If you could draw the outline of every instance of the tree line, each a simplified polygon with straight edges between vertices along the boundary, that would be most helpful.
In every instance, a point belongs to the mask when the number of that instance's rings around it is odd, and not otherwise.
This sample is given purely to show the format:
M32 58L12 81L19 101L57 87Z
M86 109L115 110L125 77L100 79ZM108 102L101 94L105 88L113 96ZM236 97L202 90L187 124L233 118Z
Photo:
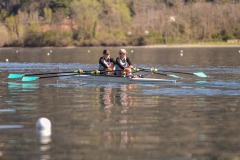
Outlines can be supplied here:
M223 42L232 39L240 39L240 0L43 0L39 1L33 0L0 0L0 46L25 46L29 47L42 46L90 46L109 45L113 46L126 45L140 45L163 44L178 44L210 42Z

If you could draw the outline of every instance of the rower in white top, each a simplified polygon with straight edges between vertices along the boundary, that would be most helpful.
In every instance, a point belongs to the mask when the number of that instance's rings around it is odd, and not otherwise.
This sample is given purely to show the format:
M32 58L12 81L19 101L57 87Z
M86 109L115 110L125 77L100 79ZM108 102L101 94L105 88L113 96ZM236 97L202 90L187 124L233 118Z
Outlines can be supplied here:
M127 51L124 49L120 49L119 52L119 57L116 58L116 63L115 68L116 66L116 71L117 75L128 75L126 76L132 75L132 71L131 71L133 67L132 63L129 57L127 57Z

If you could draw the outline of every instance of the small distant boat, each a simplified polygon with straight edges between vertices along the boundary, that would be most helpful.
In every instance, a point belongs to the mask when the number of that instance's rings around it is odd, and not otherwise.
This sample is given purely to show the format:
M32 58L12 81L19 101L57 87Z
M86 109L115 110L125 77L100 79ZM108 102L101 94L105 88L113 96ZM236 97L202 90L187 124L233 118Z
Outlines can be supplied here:
M147 78L139 77L126 77L122 76L108 75L84 75L79 74L81 75L74 75L74 78L84 81L99 82L116 83L143 83L166 84L175 84L176 82L176 80L164 79Z

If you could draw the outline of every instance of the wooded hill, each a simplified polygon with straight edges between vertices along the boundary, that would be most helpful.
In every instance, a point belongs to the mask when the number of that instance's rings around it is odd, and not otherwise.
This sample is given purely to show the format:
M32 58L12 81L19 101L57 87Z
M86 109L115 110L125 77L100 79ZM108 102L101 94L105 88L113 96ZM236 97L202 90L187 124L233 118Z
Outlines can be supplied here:
M179 44L226 41L232 39L240 39L240 0L43 0L39 1L33 0L0 0L0 46L78 46L92 45L96 46L103 45L139 45L162 44Z

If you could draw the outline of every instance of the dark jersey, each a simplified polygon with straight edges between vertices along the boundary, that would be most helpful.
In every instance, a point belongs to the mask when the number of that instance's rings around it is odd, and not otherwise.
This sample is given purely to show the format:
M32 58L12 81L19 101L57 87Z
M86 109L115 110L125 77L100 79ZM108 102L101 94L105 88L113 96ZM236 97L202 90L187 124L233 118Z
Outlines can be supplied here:
M116 64L115 67L116 65L116 70L121 69L122 69L122 70L131 65L132 65L132 63L129 57L126 57L126 59L122 59L119 57L118 56L116 60Z
M111 64L115 65L116 63L114 59L112 58L110 58L106 60L105 61L104 57L101 57L99 60L99 70L103 70L104 69L109 68L110 64Z

